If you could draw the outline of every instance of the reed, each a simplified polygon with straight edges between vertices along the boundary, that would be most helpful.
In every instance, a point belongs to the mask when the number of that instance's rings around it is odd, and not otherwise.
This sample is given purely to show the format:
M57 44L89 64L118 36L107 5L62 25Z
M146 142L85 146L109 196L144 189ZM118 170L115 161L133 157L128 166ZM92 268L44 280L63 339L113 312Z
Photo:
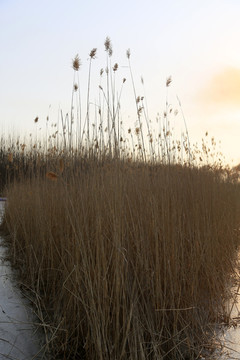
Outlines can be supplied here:
M196 148L190 150L188 133L183 142L171 138L169 120L174 111L166 108L165 129L162 123L158 124L162 133L154 139L146 110L144 114L149 142L149 155L145 144L140 107L144 104L133 93L136 100L138 125L134 131L129 129L130 142L125 141L118 116L120 96L114 93L116 65L113 75L108 69L106 80L107 90L99 89L103 101L99 110L95 134L90 132L90 107L87 105L86 122L87 133L74 134L73 111L69 118L62 118L62 141L58 140L59 134L54 131L47 144L1 141L0 162L1 172L5 174L2 188L8 200L2 228L10 235L9 248L12 263L18 268L22 286L30 292L46 334L48 345L55 359L116 359L120 360L157 359L196 359L201 357L206 346L210 344L213 333L212 324L228 316L227 300L232 296L229 285L234 274L239 245L240 194L237 169L231 170L212 160L205 140L201 152ZM89 105L90 92L91 62L96 53L95 47L90 54L87 100ZM105 44L108 65L112 55L111 41L107 37ZM75 76L81 64L78 55L73 61ZM168 78L165 86L169 87L171 82ZM104 135L104 121L108 130ZM82 123L75 128L83 129ZM74 138L79 141L74 145Z

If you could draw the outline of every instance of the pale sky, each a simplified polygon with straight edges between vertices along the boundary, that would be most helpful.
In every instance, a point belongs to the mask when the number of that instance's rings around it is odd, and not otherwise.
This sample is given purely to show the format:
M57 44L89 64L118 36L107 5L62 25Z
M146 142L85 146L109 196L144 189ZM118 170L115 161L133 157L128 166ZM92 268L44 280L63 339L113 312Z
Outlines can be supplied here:
M65 0L0 0L0 130L3 134L12 133L16 136L20 133L28 134L34 131L34 117L39 116L39 126L44 127L46 116L50 115L51 122L56 120L59 107L65 113L70 111L73 72L71 62L77 53L83 63L80 71L81 93L86 92L89 53L94 46L98 49L97 56L93 63L93 74L105 66L104 41L107 35L111 38L113 46L113 61L119 64L120 78L127 77L125 99L134 98L130 91L130 76L127 68L126 49L131 48L131 61L138 95L144 95L140 79L143 75L150 118L154 121L157 113L163 113L166 96L165 80L169 75L174 80L168 90L169 101L176 104L176 94L180 99L187 123L191 142L200 141L207 130L217 141L221 140L221 148L228 162L240 163L239 139L240 131L240 53L239 49L240 29L239 21L240 11L240 0L234 0L147 0L113 2L108 0ZM122 109L126 129L134 123L130 107ZM98 78L93 76L91 88L98 88L99 82ZM178 126L184 128L180 115Z

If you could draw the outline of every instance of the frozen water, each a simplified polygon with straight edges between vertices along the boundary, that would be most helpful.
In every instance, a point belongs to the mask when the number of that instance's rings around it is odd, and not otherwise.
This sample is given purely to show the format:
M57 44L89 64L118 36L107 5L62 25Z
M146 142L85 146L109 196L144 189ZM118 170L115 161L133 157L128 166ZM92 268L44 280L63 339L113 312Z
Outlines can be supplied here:
M223 326L222 333L220 340L221 344L223 348L223 352L221 356L219 356L219 360L240 360L240 322L239 324L240 317L240 313L239 309L240 303L240 285L234 290L235 292L235 300L232 307L231 312L231 316L230 327L228 328L224 328Z
M14 278L11 267L5 256L6 249L3 245L3 240L0 236L0 359L21 360L27 360L34 359L36 360L45 359L44 350L43 335L36 325L37 321L29 302L21 293ZM1 220L1 216L4 210L5 203L0 200L0 222Z

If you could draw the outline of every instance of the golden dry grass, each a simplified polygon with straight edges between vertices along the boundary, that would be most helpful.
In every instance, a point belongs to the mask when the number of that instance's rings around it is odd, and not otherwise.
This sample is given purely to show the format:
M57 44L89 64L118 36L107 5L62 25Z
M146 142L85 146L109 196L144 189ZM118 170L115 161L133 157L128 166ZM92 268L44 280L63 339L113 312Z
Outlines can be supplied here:
M167 94L173 78L166 78L166 107L153 124L148 115L146 98L136 90L130 59L130 48L126 53L135 109L135 126L124 131L120 102L123 88L129 83L124 74L119 83L121 88L115 87L121 66L111 60L113 53L111 40L107 37L104 44L107 57L105 69L101 68L96 101L91 100L91 72L95 62L97 48L93 48L89 54L86 114L82 115L81 84L78 74L82 64L78 55L71 61L74 73L70 113L64 117L61 111L57 122L51 124L47 116L45 138L36 133L36 138L25 141L0 138L0 191L7 184L4 193L8 199L3 227L10 235L9 247L12 263L18 267L22 285L31 292L39 317L46 332L47 341L55 359L112 360L181 360L201 359L202 351L211 343L212 324L228 316L227 301L231 294L229 287L235 268L239 245L240 201L238 169L224 169L221 162L222 156L217 149L215 139L206 135L201 144L191 146L187 127L180 101L177 107L171 105ZM171 123L180 110L186 134L181 133L181 140L177 138ZM36 117L34 123L41 123L42 119ZM199 168L199 163L207 165Z
M88 167L82 169L70 164L68 173L60 175L55 182L41 175L33 179L25 180L9 187L7 194L8 202L5 225L12 237L11 248L14 263L21 269L24 284L36 293L44 321L51 325L48 334L56 358L67 359L195 359L200 355L203 344L209 341L210 324L226 314L226 300L229 294L227 286L234 268L239 242L239 186L222 177L221 170L201 169L178 166L152 165L137 163L130 164L119 161L98 162L89 160Z

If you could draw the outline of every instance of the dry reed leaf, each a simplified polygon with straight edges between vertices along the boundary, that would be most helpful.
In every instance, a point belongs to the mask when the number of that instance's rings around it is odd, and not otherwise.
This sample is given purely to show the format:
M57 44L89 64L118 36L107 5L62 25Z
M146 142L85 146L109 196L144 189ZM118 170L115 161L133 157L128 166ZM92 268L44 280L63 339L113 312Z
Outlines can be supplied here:
M64 167L64 163L63 159L60 159L59 162L59 167L60 173L63 173Z
M8 161L12 163L13 161L13 155L14 154L10 153L8 155Z
M46 175L47 178L53 181L56 181L58 177L54 172L47 172Z
M234 167L234 170L240 172L240 164L238 164L238 165Z

